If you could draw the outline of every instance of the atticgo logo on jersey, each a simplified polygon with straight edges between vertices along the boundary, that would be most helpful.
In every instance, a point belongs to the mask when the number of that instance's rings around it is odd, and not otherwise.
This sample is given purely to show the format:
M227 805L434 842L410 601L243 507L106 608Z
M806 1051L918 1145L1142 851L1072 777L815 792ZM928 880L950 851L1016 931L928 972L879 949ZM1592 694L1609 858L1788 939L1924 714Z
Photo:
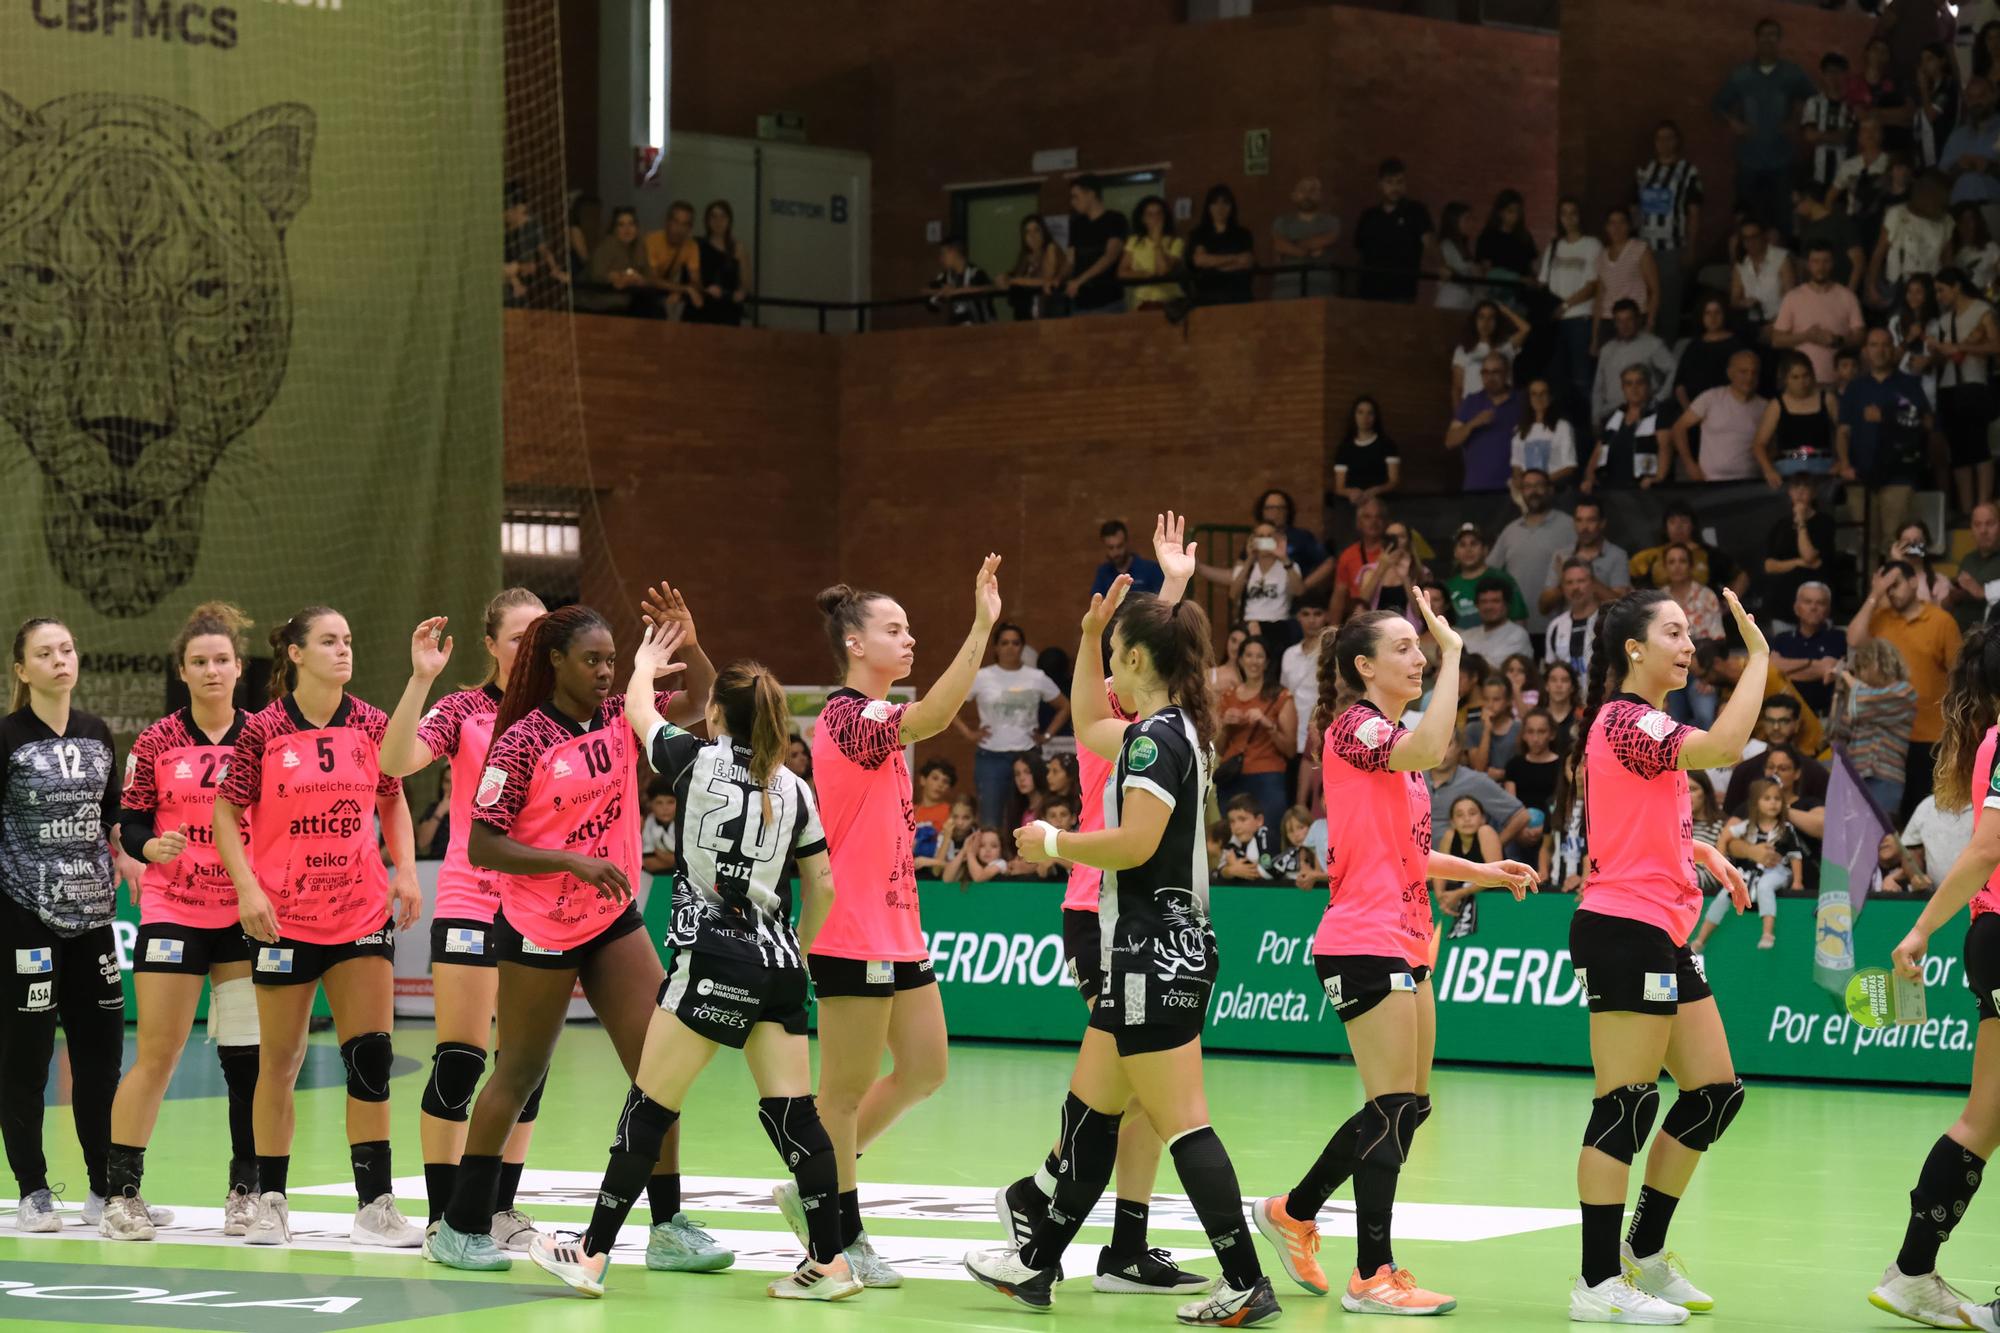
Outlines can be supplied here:
M174 778L182 780L187 780L193 778L193 771L191 766L185 759L177 762L174 771Z
M50 843L96 840L102 828L102 812L93 805L40 823L38 836L41 842Z
M184 961L185 949L185 941L178 939L154 938L147 941L146 959L147 963L159 963L178 965Z
M287 747L283 753L281 761L283 768L292 769L300 766L301 761L297 753L294 749Z
M286 974L294 971L294 950L290 948L266 947L259 950L256 968L259 972Z
M25 1005L21 1007L23 1012L44 1010L51 1007L53 981L32 982L27 989Z
M486 939L484 930L472 928L454 927L447 929L445 936L445 951L448 953L484 955L486 951Z
M490 808L498 802L508 779L507 771L497 766L488 766L484 770L474 798L476 805L483 808Z
M1391 972L1388 976L1388 984L1391 992L1416 990L1417 986L1413 973L1407 972Z
M53 972L53 949L48 947L26 949L16 949L15 954L15 969L17 974L44 974Z
M1646 973L1644 976L1642 998L1648 1002L1678 1002L1678 977L1676 973Z
M562 759L558 757L551 766L552 775L559 778L570 776L573 771L572 766Z

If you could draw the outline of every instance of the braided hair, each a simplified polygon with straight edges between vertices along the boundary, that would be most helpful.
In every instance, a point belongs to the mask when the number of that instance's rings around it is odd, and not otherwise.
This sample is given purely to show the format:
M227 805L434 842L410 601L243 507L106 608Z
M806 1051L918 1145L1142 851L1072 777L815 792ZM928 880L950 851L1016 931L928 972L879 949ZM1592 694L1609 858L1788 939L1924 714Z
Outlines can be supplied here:
M1587 687L1577 731L1579 746L1587 744L1596 713L1610 696L1622 690L1629 668L1624 646L1628 640L1644 640L1659 607L1672 601L1670 594L1664 589L1645 589L1628 592L1601 610L1591 650Z

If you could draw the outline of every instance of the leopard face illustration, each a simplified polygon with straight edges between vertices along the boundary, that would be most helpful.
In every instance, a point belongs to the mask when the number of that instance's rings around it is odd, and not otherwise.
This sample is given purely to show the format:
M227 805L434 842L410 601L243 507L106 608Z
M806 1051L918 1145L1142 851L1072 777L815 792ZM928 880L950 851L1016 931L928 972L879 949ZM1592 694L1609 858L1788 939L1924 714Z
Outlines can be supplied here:
M142 615L191 576L199 549L206 484L225 450L264 414L284 382L290 348L292 305L283 234L306 202L315 113L296 102L267 105L220 131L186 108L155 98L108 93L71 94L29 110L0 91L0 415L17 433L41 474L42 535L56 573L103 615Z

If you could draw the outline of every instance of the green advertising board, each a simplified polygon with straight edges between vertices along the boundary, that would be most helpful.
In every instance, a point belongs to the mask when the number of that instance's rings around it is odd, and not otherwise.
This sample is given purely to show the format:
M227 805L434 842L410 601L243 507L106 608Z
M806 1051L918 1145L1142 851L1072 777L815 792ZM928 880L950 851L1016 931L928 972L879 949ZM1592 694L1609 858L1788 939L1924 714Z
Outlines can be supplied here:
M1815 903L1808 898L1779 901L1776 948L1760 951L1755 919L1730 920L1711 941L1703 961L1725 1022L1737 1068L1744 1074L1901 1083L1962 1084L1968 1080L1976 1018L1959 962L1965 922L1957 920L1935 936L1926 976L1930 1020L1921 1025L1870 1030L1848 1019L1841 999L1813 983L1812 961ZM1496 892L1481 897L1478 930L1464 939L1443 941L1436 976L1439 1060L1587 1068L1587 1013L1566 946L1574 898L1538 895L1518 904ZM996 882L983 885L924 884L924 926L954 1036L1072 1042L1083 1028L1082 1007L1065 974L1060 933L1061 884ZM1205 1039L1211 1050L1308 1054L1347 1051L1340 1023L1320 991L1311 963L1311 939L1325 904L1324 892L1218 886L1211 901L1222 960ZM1873 899L1856 922L1856 952L1861 963L1883 965L1920 910L1917 902Z

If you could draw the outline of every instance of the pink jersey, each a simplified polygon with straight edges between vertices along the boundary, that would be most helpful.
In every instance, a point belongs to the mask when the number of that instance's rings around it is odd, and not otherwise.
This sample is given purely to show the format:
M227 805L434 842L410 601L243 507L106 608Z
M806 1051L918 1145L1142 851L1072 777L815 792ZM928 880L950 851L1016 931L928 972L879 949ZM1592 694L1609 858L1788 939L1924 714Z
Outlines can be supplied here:
M1681 749L1692 729L1634 695L1612 696L1598 711L1586 741L1584 758L1586 870L1578 906L1591 912L1637 920L1665 930L1676 946L1685 943L1703 906L1693 858L1691 807L1687 775L1676 768Z
M818 720L812 743L814 779L836 892L828 919L810 949L811 954L874 962L914 962L928 957L920 923L920 906L913 866L914 806L899 724L907 706L870 698L845 687L833 693Z
M1107 785L1116 767L1116 762L1103 759L1079 741L1077 752L1082 807L1078 810L1078 833L1102 831L1105 826L1105 794ZM1077 862L1071 869L1062 908L1095 912L1098 907L1103 871ZM1105 682L1105 694L1112 715L1125 723L1136 721L1137 717L1122 711L1108 677Z
M501 691L490 685L445 695L424 715L418 730L418 740L428 748L434 760L449 759L452 779L448 849L438 871L435 917L492 922L500 901L500 891L492 873L470 865L466 852L472 818L472 802L486 761Z
M638 746L624 715L624 695L609 696L586 727L547 704L521 717L493 740L474 797L472 818L521 844L542 849L561 849L612 861L635 888L641 881L641 824L637 770ZM504 919L532 945L550 951L567 951L590 941L626 910L628 903L605 896L566 872L526 875L495 873ZM664 715L673 694L657 694L656 705Z
M1996 786L1995 762L1996 746L2000 744L2000 728L1990 728L1976 751L1972 787L1974 830L1985 809L2000 809L2000 786ZM1983 888L1970 901L1970 911L1973 919L1987 912L2000 911L2000 871L1996 871ZM1927 866L1931 879L1941 883L1950 866Z
M137 737L128 755L122 805L126 812L149 816L153 835L180 830L188 840L184 851L170 862L146 864L139 885L141 923L169 922L201 930L234 925L240 919L236 891L215 849L213 807L235 746L250 716L239 709L221 742L213 742L199 729L190 710L184 709L155 722Z
M399 795L400 782L380 772L379 745L388 721L386 714L352 695L345 695L326 726L317 727L300 713L290 695L251 715L240 732L219 796L251 812L250 860L259 884L270 898L282 937L315 944L347 944L381 928L389 915L388 875L377 849L375 798Z
M1314 937L1313 954L1321 956L1357 955L1400 958L1414 966L1430 964L1433 929L1427 875L1432 839L1430 794L1423 773L1391 770L1391 753L1410 733L1365 699L1344 710L1326 730L1322 758L1328 845L1329 904Z

